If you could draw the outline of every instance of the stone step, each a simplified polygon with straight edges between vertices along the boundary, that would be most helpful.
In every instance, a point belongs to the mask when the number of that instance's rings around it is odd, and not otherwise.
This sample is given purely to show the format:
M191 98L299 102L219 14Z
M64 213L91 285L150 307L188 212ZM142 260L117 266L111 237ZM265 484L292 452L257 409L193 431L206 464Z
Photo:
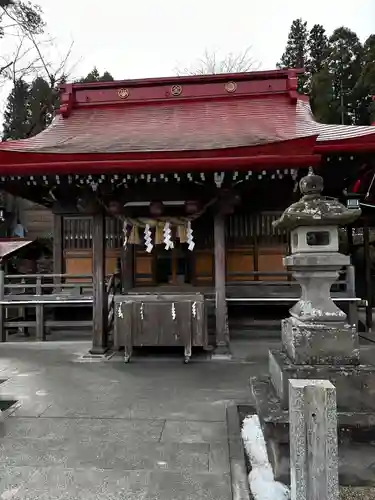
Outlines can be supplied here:
M337 405L340 410L345 411L352 411L356 410L372 412L375 414L375 401L374 397L375 379L375 366L362 364L360 365L323 365L301 365L293 364L285 353L280 350L272 350L269 354L269 371L273 385L282 405L286 408L288 407L289 378L300 379L330 380L336 388L337 392Z

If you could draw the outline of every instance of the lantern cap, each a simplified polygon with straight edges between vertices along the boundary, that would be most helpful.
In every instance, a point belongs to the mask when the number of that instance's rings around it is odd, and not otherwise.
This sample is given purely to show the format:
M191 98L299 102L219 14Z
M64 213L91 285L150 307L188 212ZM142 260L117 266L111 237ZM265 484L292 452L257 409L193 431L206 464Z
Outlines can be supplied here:
M273 222L274 228L281 229L292 230L297 227L304 226L316 227L319 226L343 226L353 223L361 214L361 208L349 209L336 199L323 196L324 182L322 177L314 173L312 168L310 168L308 174L302 178L299 185L302 195L301 199L287 208L279 219Z

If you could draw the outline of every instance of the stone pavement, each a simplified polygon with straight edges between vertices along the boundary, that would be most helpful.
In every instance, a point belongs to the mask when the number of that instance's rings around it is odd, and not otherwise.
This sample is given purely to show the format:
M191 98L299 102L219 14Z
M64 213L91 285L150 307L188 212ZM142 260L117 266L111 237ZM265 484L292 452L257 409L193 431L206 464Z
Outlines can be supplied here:
M257 364L217 362L199 362L183 365L182 359L149 361L135 359L128 365L113 359L106 362L77 362L80 354L87 352L90 344L82 343L50 343L40 344L2 344L0 350L0 379L9 379L0 385L1 398L14 398L22 403L0 426L0 500L79 500L122 500L232 500L225 407L232 402L250 402L248 378L260 370Z

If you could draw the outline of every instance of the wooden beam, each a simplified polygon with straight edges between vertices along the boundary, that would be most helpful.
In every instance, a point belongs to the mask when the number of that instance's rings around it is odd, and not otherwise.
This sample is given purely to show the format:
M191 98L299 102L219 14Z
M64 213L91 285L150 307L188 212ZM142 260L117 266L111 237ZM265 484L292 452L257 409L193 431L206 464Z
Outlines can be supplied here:
M93 215L93 298L94 302L93 307L93 334L91 354L104 354L107 350L108 301L107 297L105 279L105 214L101 212Z
M215 272L215 285L216 307L216 349L215 354L220 355L229 355L229 335L226 298L226 266L225 243L225 215L221 212L217 212L214 217L214 252L215 260L214 264Z

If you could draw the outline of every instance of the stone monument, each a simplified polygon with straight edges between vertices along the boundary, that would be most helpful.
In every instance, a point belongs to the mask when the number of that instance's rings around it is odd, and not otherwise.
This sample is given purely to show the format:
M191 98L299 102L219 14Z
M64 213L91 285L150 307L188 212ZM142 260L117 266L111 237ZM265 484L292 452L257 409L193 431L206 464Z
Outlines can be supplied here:
M349 436L349 441L357 439L363 440L365 434L373 440L375 435L375 366L361 364L357 327L348 323L347 316L333 301L330 294L331 286L337 279L342 268L350 264L350 257L339 253L339 227L350 224L362 214L359 208L347 208L337 200L322 195L324 180L310 169L308 175L300 180L301 199L290 206L274 224L278 228L282 228L290 232L291 242L291 254L284 258L284 265L292 271L294 279L301 285L302 292L300 299L290 310L290 316L281 322L282 338L281 349L269 351L269 377L251 379L252 391L269 446L270 458L273 463L276 477L283 479L279 474L281 457L280 444L288 444L288 408L290 379L327 379L336 386L339 429L340 436Z

